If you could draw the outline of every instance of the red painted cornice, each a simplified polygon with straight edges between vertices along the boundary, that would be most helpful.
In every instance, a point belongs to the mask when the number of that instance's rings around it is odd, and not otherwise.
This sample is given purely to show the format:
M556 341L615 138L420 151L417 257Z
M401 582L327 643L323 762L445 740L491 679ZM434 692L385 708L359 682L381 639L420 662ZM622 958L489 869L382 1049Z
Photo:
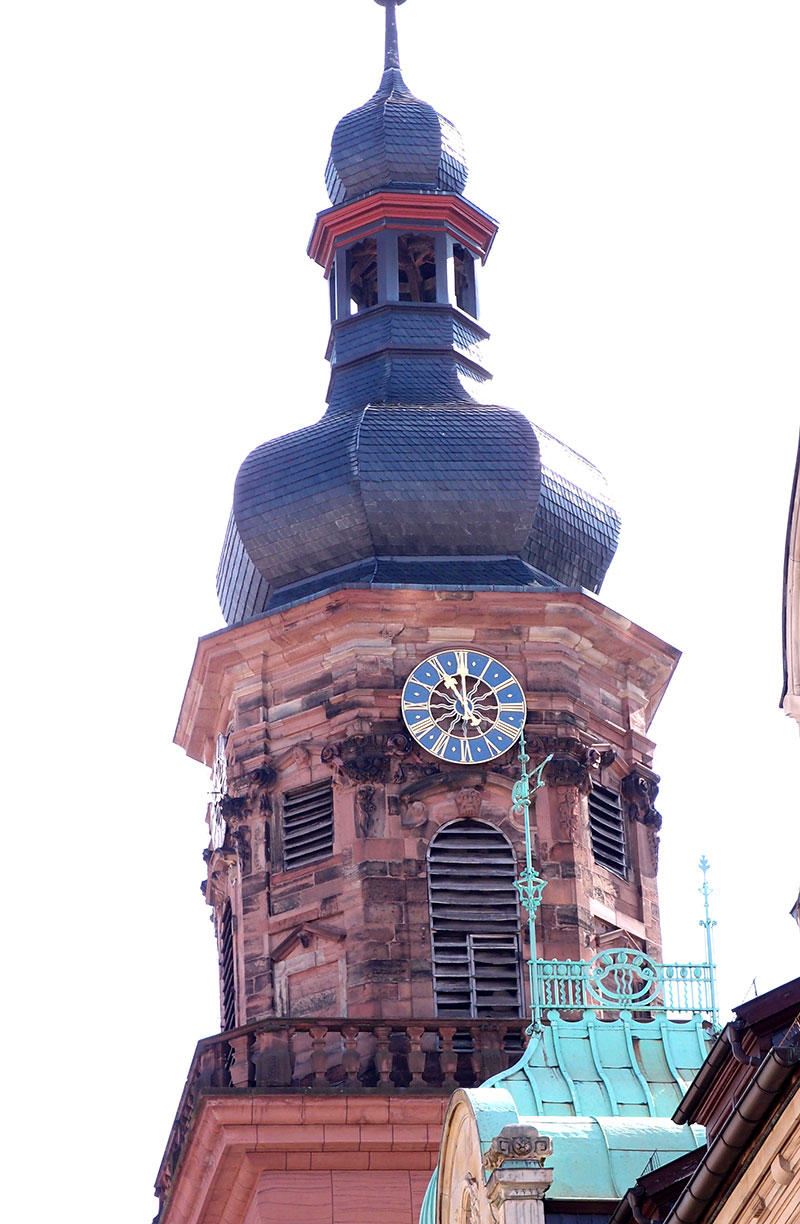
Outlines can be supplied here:
M386 228L405 228L409 226L444 225L484 262L498 229L497 222L461 196L401 192L381 192L347 204L318 213L308 248L308 255L329 272L336 247L345 239Z

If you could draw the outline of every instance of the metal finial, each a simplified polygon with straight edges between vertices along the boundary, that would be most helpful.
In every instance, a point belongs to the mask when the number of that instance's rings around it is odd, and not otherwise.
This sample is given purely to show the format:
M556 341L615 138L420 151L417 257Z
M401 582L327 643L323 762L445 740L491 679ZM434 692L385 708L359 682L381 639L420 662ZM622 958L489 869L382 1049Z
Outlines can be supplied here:
M710 864L706 856L702 855L698 865L703 875L703 882L699 890L703 897L704 907L704 918L700 920L699 925L705 929L706 958L709 969L710 1008L712 1016L712 1024L716 1030L718 1027L715 985L715 966L713 958L713 943L712 932L717 922L710 917L710 907L709 900L712 890L708 883L707 875L710 868Z
M530 758L525 748L524 729L520 733L519 746L519 758L521 766L520 778L512 787L512 803L516 811L523 814L524 820L526 863L518 878L514 883L519 894L522 907L527 911L530 943L529 976L531 1011L532 1021L527 1031L529 1035L541 1027L541 1004L540 1000L535 927L535 918L546 882L533 866L532 842L530 826L531 777L534 781L533 794L543 785L542 772L545 766L552 758L551 753L529 774L527 767Z
M385 8L386 12L385 55L384 70L392 68L400 69L398 38L396 19L396 6L405 2L405 0L375 0L378 4Z

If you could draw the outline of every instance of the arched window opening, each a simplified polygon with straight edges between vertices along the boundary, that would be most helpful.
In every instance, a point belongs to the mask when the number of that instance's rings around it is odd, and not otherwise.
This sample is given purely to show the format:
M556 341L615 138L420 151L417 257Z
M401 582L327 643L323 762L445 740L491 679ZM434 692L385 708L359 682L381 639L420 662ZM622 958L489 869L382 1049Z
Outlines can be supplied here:
M436 302L436 263L433 237L429 235L408 233L398 237L399 283L399 301L404 302Z
M434 836L428 851L430 913L431 917L434 988L437 1015L469 1018L516 1017L521 1014L519 919L518 897L514 886L516 867L513 849L500 831L484 822L467 819L445 826Z
M348 253L349 276L351 300L357 313L376 305L378 301L378 265L377 244L375 238L367 238L350 247Z
M478 312L475 261L474 256L460 244L454 244L453 251L456 303L458 307L477 319Z

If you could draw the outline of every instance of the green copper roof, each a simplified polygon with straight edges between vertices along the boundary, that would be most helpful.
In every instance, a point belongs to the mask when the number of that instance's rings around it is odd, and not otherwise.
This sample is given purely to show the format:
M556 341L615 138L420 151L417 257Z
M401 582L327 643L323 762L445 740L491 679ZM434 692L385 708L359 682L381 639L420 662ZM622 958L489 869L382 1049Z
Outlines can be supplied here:
M473 1118L482 1154L506 1125L529 1124L553 1140L553 1155L545 1162L555 1173L547 1200L615 1201L624 1194L654 1157L660 1164L704 1144L703 1128L674 1125L671 1116L706 1056L713 1037L699 1017L681 1022L665 1017L641 1021L622 1011L615 1020L602 1020L591 1010L570 1021L550 1010L543 1025L534 1032L519 1062L475 1089L457 1091L451 1099L443 1131L440 1165L454 1132L449 1119L466 1107ZM421 1208L420 1224L435 1224L439 1190L435 1172Z
M432 1175L422 1202L419 1218L419 1224L435 1224L436 1216L436 1202L438 1183L438 1165Z
M666 1118L656 1117L525 1116L520 1114L512 1119L505 1117L502 1126L511 1121L529 1123L553 1140L553 1154L545 1163L554 1170L554 1179L547 1196L549 1200L591 1200L612 1201L620 1198L642 1173L655 1154L671 1160L704 1144L703 1128L679 1127ZM465 1091L475 1114L483 1153L487 1152L498 1130L497 1112L507 1115L513 1099L507 1089L484 1087Z
M524 1053L515 1065L488 1080L482 1088L504 1087L512 1094L520 1116L538 1116L671 1117L707 1054L710 1038L699 1017L682 1022L661 1018L642 1022L623 1012L615 1021L600 1020L594 1012L584 1012L578 1020L565 1020L557 1011L548 1012L546 1025L532 1035Z

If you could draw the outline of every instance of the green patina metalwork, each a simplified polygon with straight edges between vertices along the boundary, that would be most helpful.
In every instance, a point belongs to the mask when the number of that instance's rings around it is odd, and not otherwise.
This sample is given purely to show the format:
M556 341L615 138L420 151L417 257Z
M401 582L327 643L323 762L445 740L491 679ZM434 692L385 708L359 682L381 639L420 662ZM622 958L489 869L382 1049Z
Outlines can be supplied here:
M513 803L524 815L526 861L515 885L528 918L531 939L530 986L532 1019L527 1047L517 1063L474 1089L459 1090L450 1101L448 1119L459 1109L469 1108L483 1153L508 1122L531 1124L553 1140L553 1155L546 1163L555 1170L548 1201L612 1202L622 1196L650 1164L662 1164L704 1144L704 1128L674 1125L670 1119L705 1059L718 1029L709 909L708 862L702 859L706 964L661 964L635 948L611 948L598 953L589 961L545 961L536 956L535 919L546 883L534 868L529 809L548 759L529 773L527 752L520 738L521 779L513 787ZM438 1192L435 1172L421 1210L420 1224L435 1224ZM446 1118L442 1152L450 1134Z
M715 1030L719 1028L715 989L715 968L713 950L713 929L716 925L716 921L711 919L709 899L712 891L708 883L707 875L710 865L708 860L705 855L700 858L699 867L703 875L703 882L700 891L703 897L704 907L704 918L700 920L700 925L704 928L706 945L706 957L710 972L710 979L709 984L712 1021Z
M543 1008L578 1011L588 1008L614 1013L623 1010L680 1016L709 1016L714 1029L718 1029L711 933L714 923L709 914L708 862L704 855L700 863L704 881L701 889L704 899L707 961L703 964L656 962L641 950L621 947L603 950L588 961L548 961L537 958L535 920L547 882L534 867L530 811L535 792L544 785L542 774L552 755L547 756L532 772L528 770L529 757L522 732L519 741L520 778L512 788L512 802L516 811L523 816L525 843L525 865L515 883L521 905L527 913L531 954L528 964L531 1022L527 1031L529 1036L540 1030Z
M566 1019L559 1011L548 1011L540 1031L532 1036L522 1057L510 1068L487 1080L483 1088L502 1087L511 1092L520 1115L670 1117L707 1055L711 1038L700 1016L684 1021L665 1019L640 1020L624 1012L613 1020L605 1020L590 1010L573 1019Z
M482 1153L508 1122L530 1124L553 1140L553 1156L546 1161L555 1173L547 1200L611 1202L622 1196L651 1162L664 1163L704 1144L704 1128L674 1125L670 1118L707 1054L713 1038L699 1015L684 1021L665 1018L641 1020L624 1011L611 1021L589 1011L569 1020L556 1010L548 1010L517 1063L474 1089L462 1090L452 1098L448 1113L466 1104L473 1115ZM438 1187L435 1173L420 1214L420 1224L434 1224ZM447 1119L443 1134L443 1150L449 1139Z
M529 1036L537 1030L541 1020L541 1007L538 991L538 978L536 970L536 942L535 919L546 882L534 868L530 821L530 809L532 797L544 784L542 773L553 754L548 755L531 773L527 768L530 758L527 752L523 729L519 739L519 757L521 765L521 776L512 789L512 803L516 812L523 815L525 840L525 866L515 884L523 908L527 910L531 956L528 962L531 1011L531 1023L527 1031Z
M713 967L709 964L657 963L643 952L629 948L611 948L598 953L589 961L537 960L535 968L538 999L542 1007L571 1011L589 1008L607 1011L632 1010L658 1014L707 1016L715 1023L716 1011L714 1002Z
M579 1117L550 1115L545 1118L524 1115L518 1111L514 1122L531 1124L553 1141L553 1154L546 1162L554 1171L553 1182L547 1194L548 1201L612 1202L620 1198L637 1180L656 1153L666 1161L702 1146L704 1139L703 1127L679 1127L662 1117L590 1116ZM482 1153L487 1152L498 1129L493 1114L499 1110L507 1116L509 1102L517 1108L512 1094L506 1089L483 1087L463 1093L474 1113ZM491 1100L495 1110L488 1111L484 1108Z

